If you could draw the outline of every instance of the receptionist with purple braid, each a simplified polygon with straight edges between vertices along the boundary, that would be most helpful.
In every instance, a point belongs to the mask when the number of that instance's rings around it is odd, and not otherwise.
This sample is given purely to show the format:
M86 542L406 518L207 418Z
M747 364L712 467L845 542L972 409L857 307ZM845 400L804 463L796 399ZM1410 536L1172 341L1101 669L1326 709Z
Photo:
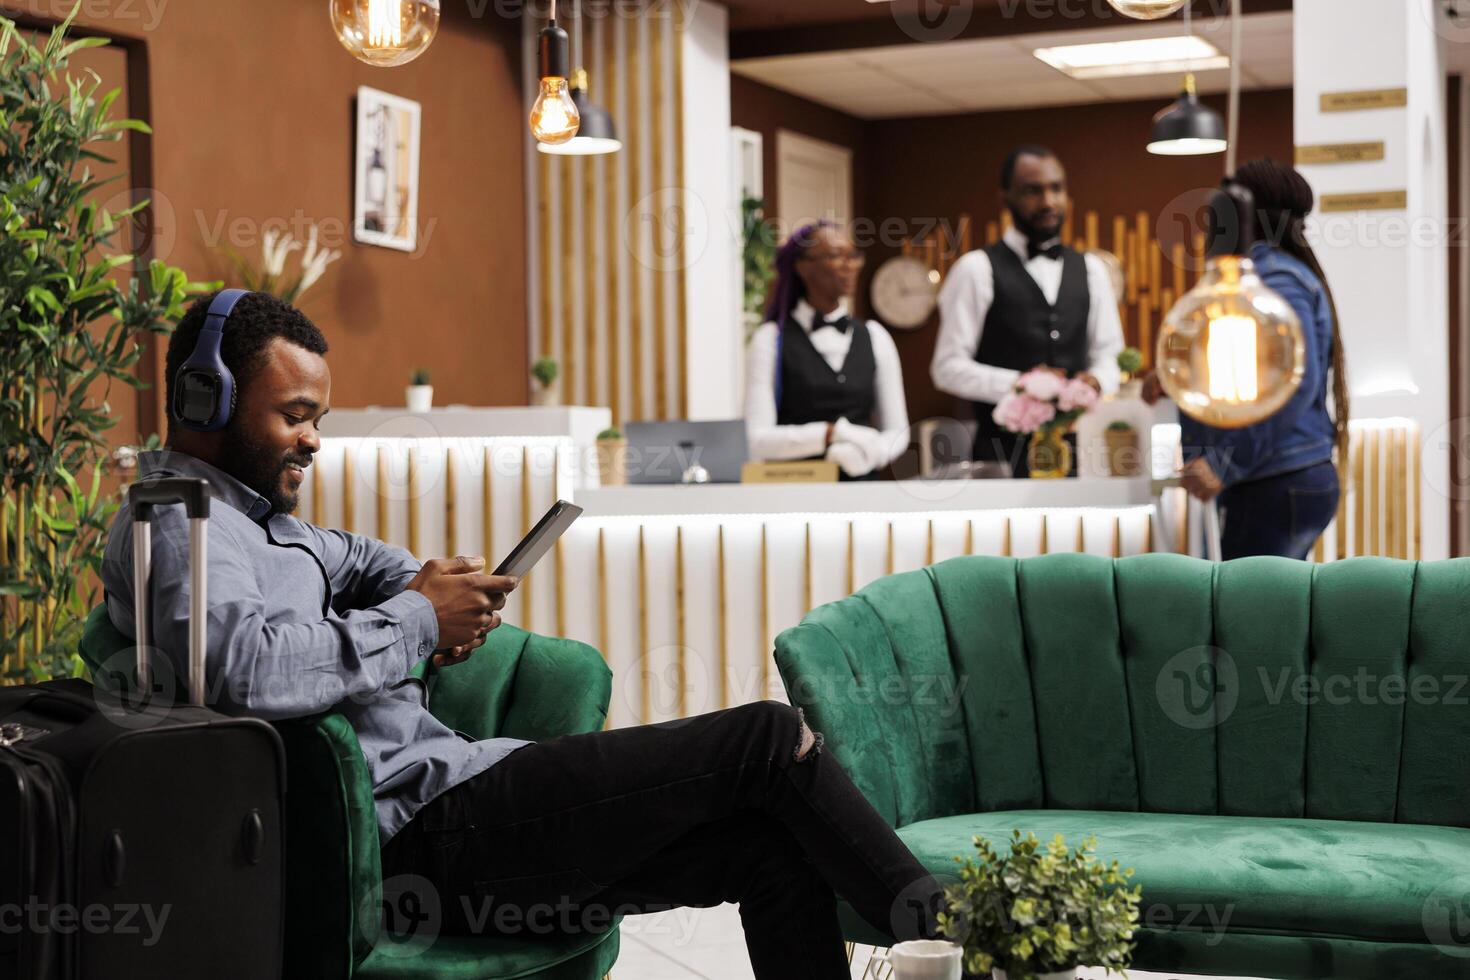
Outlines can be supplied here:
M842 479L871 479L907 449L909 424L898 353L891 338L879 323L854 319L848 306L865 259L844 230L834 222L821 221L798 228L777 253L777 279L766 313L767 320L752 337L747 356L745 415L751 457L768 461L822 459L838 463Z

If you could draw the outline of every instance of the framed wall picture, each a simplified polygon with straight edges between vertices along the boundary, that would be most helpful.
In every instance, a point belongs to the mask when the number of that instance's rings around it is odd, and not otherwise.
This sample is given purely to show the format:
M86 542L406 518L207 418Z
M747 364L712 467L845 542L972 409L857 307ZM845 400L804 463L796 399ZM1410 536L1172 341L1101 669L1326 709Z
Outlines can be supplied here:
M419 103L364 86L357 91L353 237L357 242L413 252L416 245L418 218L418 183L421 107Z

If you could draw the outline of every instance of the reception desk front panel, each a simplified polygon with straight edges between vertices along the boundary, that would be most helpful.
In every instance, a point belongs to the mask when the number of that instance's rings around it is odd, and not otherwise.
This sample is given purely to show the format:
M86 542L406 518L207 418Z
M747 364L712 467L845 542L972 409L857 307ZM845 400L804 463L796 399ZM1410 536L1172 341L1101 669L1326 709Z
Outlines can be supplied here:
M1153 516L1149 480L895 482L859 484L604 488L579 495L586 513L564 540L560 565L558 623L563 633L593 644L606 654L616 677L609 724L619 726L672 719L763 698L784 698L771 658L774 637L817 605L843 597L877 578L965 554L1029 555L1070 550L1120 556L1152 549Z

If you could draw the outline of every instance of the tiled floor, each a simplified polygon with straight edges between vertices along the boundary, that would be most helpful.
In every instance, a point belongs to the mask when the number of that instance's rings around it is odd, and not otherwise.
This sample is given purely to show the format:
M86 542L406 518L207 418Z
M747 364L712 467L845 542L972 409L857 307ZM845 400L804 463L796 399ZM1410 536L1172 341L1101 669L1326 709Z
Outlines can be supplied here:
M746 953L738 908L728 904L709 909L678 909L664 913L626 918L622 924L621 953L613 971L613 980L754 980ZM867 956L861 949L854 961L853 978L862 978ZM1134 980L1174 980L1170 975L1135 972L1129 975ZM1104 980L1103 971L1084 971L1087 980Z

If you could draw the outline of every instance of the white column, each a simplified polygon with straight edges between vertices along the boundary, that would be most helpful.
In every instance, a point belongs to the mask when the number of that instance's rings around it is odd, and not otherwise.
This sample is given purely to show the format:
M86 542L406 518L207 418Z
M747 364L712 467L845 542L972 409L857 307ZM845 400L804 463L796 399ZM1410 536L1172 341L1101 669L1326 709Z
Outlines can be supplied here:
M737 365L743 362L743 345L736 318L740 296L732 290L730 268L738 253L739 201L731 199L730 100L727 10L719 3L686 3L687 22L683 37L683 122L684 139L688 326L685 369L688 374L688 408L691 419L737 418L740 408Z
M1424 435L1422 504L1423 558L1445 558L1449 544L1448 424L1449 420L1446 144L1445 74L1442 37L1436 30L1436 0L1296 0L1294 7L1295 63L1295 133L1297 145L1384 141L1387 150L1383 162L1303 166L1301 170L1319 195L1407 189L1408 211L1370 211L1315 216L1312 241L1334 292L1341 317L1354 419L1405 417L1418 421ZM1323 93L1408 88L1408 107L1323 113L1319 100Z

